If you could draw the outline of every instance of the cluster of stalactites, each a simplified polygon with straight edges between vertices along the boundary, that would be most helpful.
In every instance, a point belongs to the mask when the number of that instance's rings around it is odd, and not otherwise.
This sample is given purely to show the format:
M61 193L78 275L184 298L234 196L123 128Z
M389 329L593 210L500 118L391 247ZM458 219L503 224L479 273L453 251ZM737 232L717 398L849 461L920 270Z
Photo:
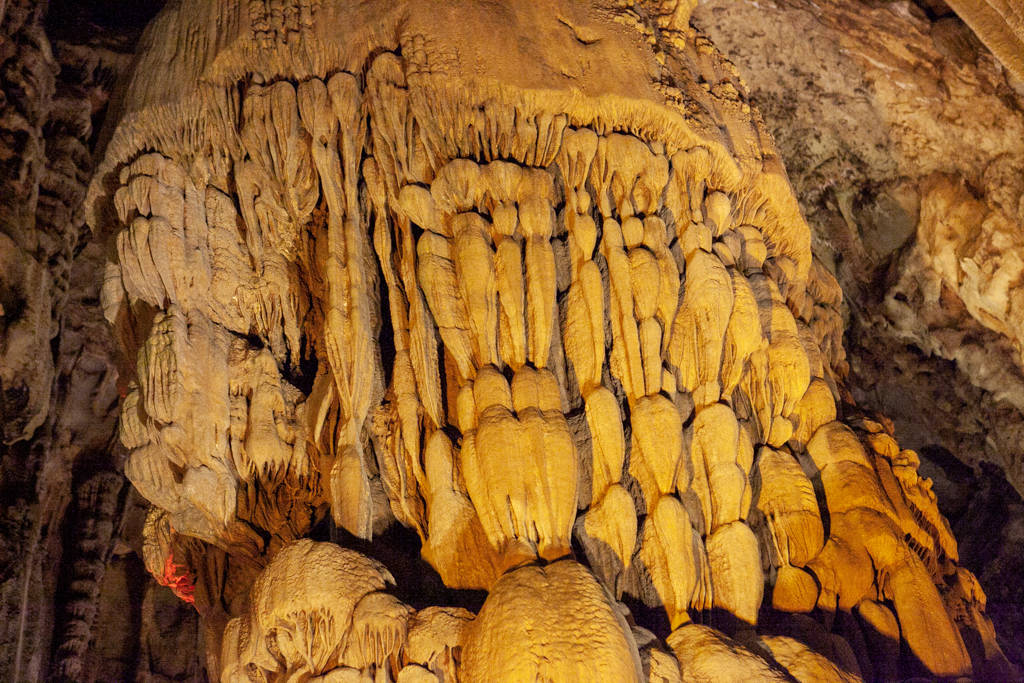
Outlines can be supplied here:
M914 654L933 671L955 673L969 668L966 650L933 582L955 572L955 543L906 455L868 453L853 432L837 420L836 383L844 371L836 283L816 265L805 282L758 224L748 196L715 184L713 151L701 146L673 152L640 136L568 126L560 117L500 119L484 108L483 125L433 147L415 97L404 87L397 60L386 54L370 69L371 111L388 111L387 125L371 125L374 155L362 167L376 215L374 238L389 289L395 348L389 450L382 455L381 473L396 517L420 531L426 556L450 586L490 587L503 570L538 557L550 560L567 554L572 533L581 541L593 570L615 595L630 594L667 612L672 627L682 627L696 614L719 611L754 625L768 589L771 606L782 611L887 613ZM853 666L871 666L863 649ZM448 427L462 436L453 444Z
M121 225L105 275L103 300L106 317L116 326L125 349L136 354L136 373L122 408L121 439L132 452L126 473L149 500L173 514L177 530L222 545L254 538L234 523L238 520L286 539L301 535L309 525L310 512L282 509L274 491L284 485L294 493L290 497L313 508L325 498L333 504L336 520L363 537L386 515L371 453L364 452L363 428L372 404L383 393L376 331L378 326L376 268L359 205L358 160L362 147L360 97L352 77L341 73L328 81L282 82L250 89L241 106L237 156L228 169L214 157L187 163L155 153L143 154L124 166L112 201ZM320 361L309 397L294 385L303 363L316 357ZM379 515L364 516L371 498Z
M310 509L325 500L338 524L365 538L392 514L421 535L424 553L448 586L498 589L538 557L551 562L570 554L573 536L584 547L592 572L614 596L630 595L667 612L679 658L691 642L719 638L690 620L717 610L753 626L764 604L785 612L852 612L878 633L896 634L933 673L960 673L969 667L964 646L933 583L955 573L955 546L912 457L866 426L863 440L837 420L836 384L844 372L837 286L818 265L806 275L780 242L764 199L721 173L720 147L669 148L653 131L630 133L570 123L564 113L527 115L493 101L473 109L471 126L449 126L467 113L438 107L429 94L408 87L399 57L385 52L369 66L364 93L351 75L251 87L240 107L239 157L220 186L209 168L146 153L124 168L114 202L123 225L104 287L104 309L137 353L137 378L122 406L122 440L132 452L126 472L143 494L170 514L176 531L218 543L253 535L237 528L237 519L286 540L303 534L312 514L291 497L267 495L286 480ZM315 639L281 645L274 661L302 659L312 673L344 659L342 644L326 649ZM387 388L377 346L381 315L391 322L394 356ZM287 379L310 354L321 361L308 396ZM318 614L308 628L339 644L340 617ZM872 666L864 649L843 660L853 669ZM777 660L792 654L789 642L779 641ZM394 643L393 635L367 636L371 642ZM378 271L388 298L378 295Z
M280 550L251 587L247 610L228 622L221 639L219 679L226 683L251 680L284 680L297 675L307 675L306 680L350 681L389 680L419 683L457 679L457 658L464 631L473 618L472 613L460 608L429 607L416 611L386 591L394 587L394 579L382 564L357 552L328 543L315 543L307 539L297 541Z

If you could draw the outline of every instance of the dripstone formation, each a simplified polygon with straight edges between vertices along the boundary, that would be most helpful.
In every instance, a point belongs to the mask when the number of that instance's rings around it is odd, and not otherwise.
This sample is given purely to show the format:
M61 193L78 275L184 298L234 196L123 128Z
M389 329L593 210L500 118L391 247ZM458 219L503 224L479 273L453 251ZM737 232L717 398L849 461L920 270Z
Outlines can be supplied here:
M150 504L142 549L148 571L201 614L209 673L226 681L534 681L841 680L1013 675L985 613L985 596L972 574L958 565L957 544L912 451L900 447L886 418L858 409L847 389L840 286L811 253L811 237L769 136L733 67L689 21L693 1L504 2L183 1L170 4L143 34L135 64L112 111L86 205L90 226L108 242L101 306L124 357L119 437L128 454L124 473ZM431 591L402 588L410 565L437 573ZM386 547L401 527L406 542Z

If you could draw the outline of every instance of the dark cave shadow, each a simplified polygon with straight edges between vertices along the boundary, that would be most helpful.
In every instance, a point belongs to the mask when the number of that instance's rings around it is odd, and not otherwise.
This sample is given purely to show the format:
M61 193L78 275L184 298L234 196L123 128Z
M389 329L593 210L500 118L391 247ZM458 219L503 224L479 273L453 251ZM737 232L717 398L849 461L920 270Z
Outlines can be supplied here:
M334 542L343 547L357 551L382 563L392 573L397 585L389 589L390 593L417 610L432 606L459 607L478 614L488 593L482 590L453 589L446 586L438 573L421 555L421 543L418 534L396 522L371 540L361 539L341 528L333 526L332 520L328 517L316 526L310 536L315 541Z

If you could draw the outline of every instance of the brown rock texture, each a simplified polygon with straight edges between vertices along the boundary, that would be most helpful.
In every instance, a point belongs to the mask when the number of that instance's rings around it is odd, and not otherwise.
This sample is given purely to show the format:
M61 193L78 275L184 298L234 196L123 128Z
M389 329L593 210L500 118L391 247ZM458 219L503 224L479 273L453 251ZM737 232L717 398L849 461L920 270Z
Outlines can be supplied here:
M120 538L129 533L138 508L121 473L124 452L116 443L118 393L115 345L98 307L104 248L85 226L82 202L92 166L91 151L115 78L130 63L132 46L147 17L129 14L115 21L101 10L95 16L60 3L6 2L0 10L0 93L0 306L0 428L4 442L0 449L0 674L4 680L125 680L140 672L175 674L174 667L151 666L139 657L140 633L152 632L155 620L181 612L185 618L153 643L162 650L179 637L189 645L183 657L198 675L195 637L188 641L189 619L195 633L195 617L166 599L161 608L142 596L151 580ZM174 657L162 652L155 661Z

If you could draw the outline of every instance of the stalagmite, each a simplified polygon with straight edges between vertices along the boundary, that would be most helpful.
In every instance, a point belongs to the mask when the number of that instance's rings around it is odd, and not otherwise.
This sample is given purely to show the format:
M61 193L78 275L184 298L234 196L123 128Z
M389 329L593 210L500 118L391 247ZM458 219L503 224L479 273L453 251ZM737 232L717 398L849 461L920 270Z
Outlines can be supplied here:
M332 545L301 540L282 550L254 584L252 599L255 617L261 632L272 639L287 666L301 666L312 675L323 673L339 664L354 665L358 668L366 667L365 650L359 654L358 647L369 647L376 637L385 643L392 636L379 636L369 632L379 626L389 630L388 614L370 607L360 608L361 603L394 582L383 565L358 553ZM395 636L404 639L404 608L398 607L397 614L400 633ZM397 604L389 597L371 599L391 605ZM349 631L349 620L355 620L355 628Z
M428 607L417 612L410 617L405 655L409 661L419 664L445 680L456 677L456 657L462 642L464 632L475 616L466 610L457 608Z
M497 671L508 681L547 680L583 680L594 674L616 681L642 681L642 670L636 644L626 623L611 604L605 592L585 568L567 559L545 567L524 567L505 575L489 594L479 614L469 627L463 642L461 675L469 680L486 680Z
M641 652L641 657L646 657L645 670L649 671L648 680L652 683L681 683L682 679L679 664L674 656L660 649L650 648Z
M441 679L429 670L414 664L403 667L396 678L396 683L438 683Z

